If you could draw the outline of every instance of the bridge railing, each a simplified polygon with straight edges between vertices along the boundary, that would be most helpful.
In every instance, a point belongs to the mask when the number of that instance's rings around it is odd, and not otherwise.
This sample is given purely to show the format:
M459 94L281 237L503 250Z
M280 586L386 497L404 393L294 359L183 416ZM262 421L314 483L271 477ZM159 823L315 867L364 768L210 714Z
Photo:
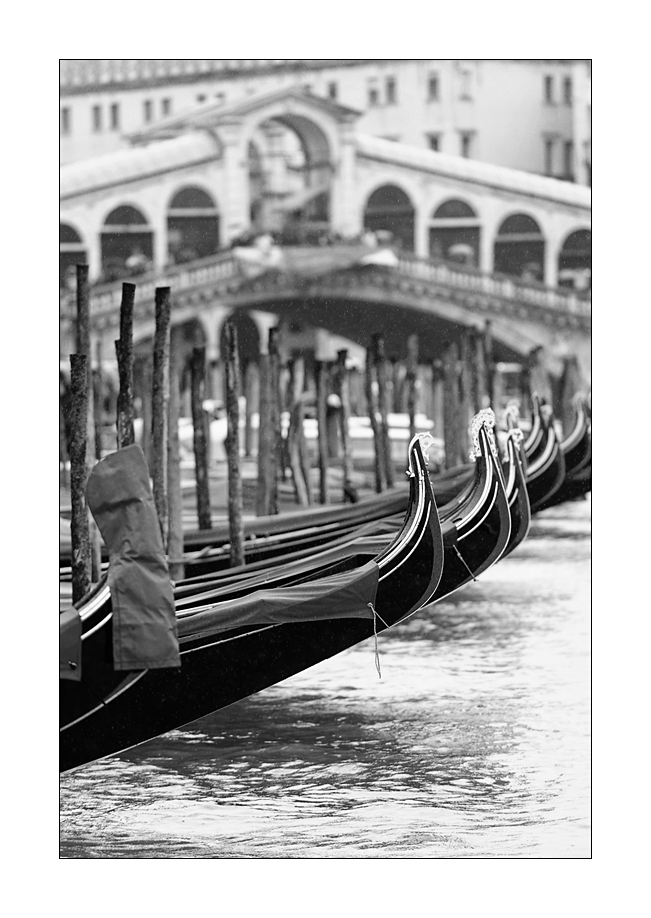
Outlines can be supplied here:
M439 262L399 253L399 270L403 275L417 280L435 283L461 290L486 294L516 304L531 306L586 318L591 317L591 296L560 288L552 288L524 281L518 278L486 273L467 267L456 267L447 262Z
M241 278L242 274L241 265L230 251L205 258L187 265L179 265L168 267L161 273L149 273L116 281L92 288L90 298L90 311L93 319L111 315L119 311L122 295L122 282L130 282L136 284L135 299L135 306L152 305L155 299L155 291L157 287L171 286L172 293ZM74 294L66 294L61 299L61 315L72 315L75 303Z

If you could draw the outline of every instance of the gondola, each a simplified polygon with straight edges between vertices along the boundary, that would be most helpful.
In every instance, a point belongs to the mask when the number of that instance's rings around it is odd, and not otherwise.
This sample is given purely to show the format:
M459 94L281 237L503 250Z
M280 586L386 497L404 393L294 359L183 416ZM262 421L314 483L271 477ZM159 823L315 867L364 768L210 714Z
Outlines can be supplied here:
M318 552L304 548L289 552L270 560L256 562L235 568L217 570L188 578L176 584L175 593L177 603L186 601L187 596L193 603L202 592L214 598L229 595L229 590L236 589L242 594L254 587L268 583L281 584L289 582L289 578L324 569L329 565L351 556L360 559L364 555L372 556L395 535L399 528L400 518L393 515L380 521L369 523L332 541ZM493 438L488 435L481 438L477 460L472 467L474 471L473 485L462 502L452 502L439 510L444 537L452 540L458 528L461 537L481 517L488 516L495 496L490 488L491 462ZM512 540L516 539L522 516L528 515L528 502L525 489L517 493L517 501L512 500L517 491L515 483L522 480L523 472L520 459L520 468L516 475L513 455L505 465L505 473L508 477L507 500L511 506ZM486 411L474 421L478 428L484 422L490 431L494 418L492 412ZM484 563L481 554L474 553L471 561L475 564ZM490 547L490 536L484 531L484 549ZM488 557L488 564L496 559ZM519 432L514 428L513 437Z
M79 678L61 680L60 768L64 771L139 743L219 709L286 678L396 623L425 605L436 592L444 568L441 530L421 444L421 434L409 446L410 493L408 509L402 529L384 552L362 566L277 590L257 591L249 596L178 611L177 620L181 667L116 671L113 664L113 619L110 590L106 581L93 590L77 609L81 627Z
M540 511L583 496L591 490L591 436L589 412L585 400L581 396L575 400L576 410L576 415L574 427L570 433L561 443L565 464L565 477L559 488L552 494L537 504L536 513Z
M508 556L527 536L531 522L531 508L526 481L524 447L524 440L523 435L517 424L517 411L507 409L506 416L507 425L506 454L504 465L506 480L506 491L511 517L511 536L501 558Z
M530 455L525 447L525 454L527 459L526 470L526 480L531 512L535 513L543 502L549 499L561 486L565 477L565 460L556 431L551 407L543 404L539 406L535 414L540 423L540 439L538 448Z

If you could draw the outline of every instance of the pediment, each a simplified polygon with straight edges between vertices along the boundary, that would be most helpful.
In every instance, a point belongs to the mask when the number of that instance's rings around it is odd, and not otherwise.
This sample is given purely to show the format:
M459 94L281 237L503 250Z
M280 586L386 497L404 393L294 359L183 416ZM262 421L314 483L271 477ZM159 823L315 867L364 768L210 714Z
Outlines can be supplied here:
M221 125L236 124L251 114L264 113L265 108L270 110L270 116L277 117L279 105L286 104L289 115L297 105L304 112L313 111L329 117L336 122L352 122L361 116L362 112L342 105L332 100L316 96L298 87L289 87L270 93L256 94L229 104L205 104L185 113L163 119L142 130L128 135L128 139L135 144L174 137L194 130L209 129L218 129Z

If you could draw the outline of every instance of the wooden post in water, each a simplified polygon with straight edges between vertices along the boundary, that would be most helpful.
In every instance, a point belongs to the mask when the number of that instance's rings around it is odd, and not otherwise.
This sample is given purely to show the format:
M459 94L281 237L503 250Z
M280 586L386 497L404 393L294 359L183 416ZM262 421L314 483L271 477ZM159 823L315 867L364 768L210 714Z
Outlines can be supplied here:
M268 347L269 351L270 416L271 429L273 434L273 448L275 459L275 466L273 476L269 482L272 495L272 504L277 504L278 496L278 477L285 480L284 461L284 450L281 426L281 389L280 378L281 370L279 348L279 328L276 326L269 329Z
M196 498L197 504L198 528L203 531L212 527L209 483L208 450L206 431L206 417L203 405L205 398L206 360L206 350L205 346L193 347L191 362L191 404L193 427L193 441L195 464Z
M168 523L167 547L169 571L171 580L176 582L184 578L182 502L180 455L179 430L180 398L179 349L178 333L172 333L170 343L169 376L168 450L167 463Z
M259 408L258 449L258 472L256 502L256 516L270 515L271 511L271 498L269 483L271 475L269 466L273 467L275 475L274 451L273 446L275 439L274 433L271 428L270 417L270 379L269 356L268 352L260 352Z
M86 484L88 475L87 460L87 449L88 427L87 422L88 398L87 371L88 359L85 354L72 354L70 358L71 372L70 446L72 582L72 600L77 603L91 587L91 549L88 508L86 498Z
M466 463L469 452L469 426L473 413L472 371L471 356L471 345L468 332L464 330L461 337L460 348L459 389L459 427L458 431L459 457L458 461Z
M356 492L352 483L353 468L352 463L352 454L349 435L350 401L348 371L346 365L348 353L347 349L342 349L337 352L337 372L336 376L338 393L341 405L339 414L342 449L343 483L344 501L356 499Z
M417 376L418 366L419 344L418 336L414 334L409 336L407 343L407 351L408 349L406 376L407 390L407 409L409 417L409 439L412 440L416 433L416 424L415 419L418 406L418 399Z
M169 364L171 301L169 287L158 287L155 292L155 329L153 359L152 404L152 456L151 469L153 494L162 534L163 544L167 549L168 523L167 473L169 390Z
M96 461L95 454L95 440L94 407L90 328L90 296L87 264L78 264L76 268L77 278L77 288L76 292L77 302L76 345L77 354L86 356L86 384L87 388L86 415L86 475L88 475ZM101 547L99 531L92 517L89 521L89 533L91 560L91 577L93 582L98 582L101 575Z
M373 434L375 476L377 493L382 493L386 486L386 478L384 460L384 452L382 444L380 427L377 416L377 399L375 390L377 385L375 378L373 354L371 348L367 348L365 366L365 392L369 418Z
M392 487L394 483L394 472L392 460L388 421L387 367L384 346L384 336L380 333L375 333L373 337L373 345L378 387L378 407L380 415L380 426L385 475L387 487Z
M227 423L226 448L228 472L228 505L230 540L230 566L235 567L245 563L243 514L243 490L240 461L239 432L239 411L240 377L237 330L235 324L229 321L225 325L225 388Z
M319 499L321 504L328 504L328 490L327 483L328 461L326 403L327 393L327 365L325 361L317 360L315 365L318 433L319 479Z
M100 461L102 457L102 432L103 410L104 385L102 361L102 346L101 341L99 338L96 343L96 362L97 366L93 383L93 407L95 458Z
M258 375L256 362L251 359L245 362L243 373L244 389L244 394L246 402L245 415L244 442L244 453L247 458L251 457L252 453L253 439L253 433L252 418L255 411L258 407Z
M472 336L472 345L474 357L474 372L473 376L475 388L474 391L474 407L476 412L486 407L490 404L490 397L488 393L488 384L485 354L484 343L481 333L475 329Z
M120 311L120 337L115 343L119 380L119 389L117 403L117 447L122 448L135 443L134 418L134 409L133 402L134 394L133 371L133 311L136 286L130 283L122 283L122 297Z
M444 351L443 359L444 387L444 426L445 464L446 470L454 467L459 461L458 423L459 413L458 364L458 347L456 342L451 342Z
M310 490L309 467L307 460L303 428L304 414L304 400L303 396L304 382L304 362L302 357L298 357L289 362L290 379L288 388L290 396L290 419L288 433L288 444L289 462L292 475L297 503L301 506L309 506L311 499Z
M494 401L494 381L495 371L493 357L492 327L490 320L486 320L485 324L483 337L484 355L484 368L486 383L486 392L489 402L489 406L495 408Z
M432 417L434 424L433 432L435 436L444 440L445 436L445 385L444 381L445 377L443 362L441 359L436 359L432 362L431 369Z

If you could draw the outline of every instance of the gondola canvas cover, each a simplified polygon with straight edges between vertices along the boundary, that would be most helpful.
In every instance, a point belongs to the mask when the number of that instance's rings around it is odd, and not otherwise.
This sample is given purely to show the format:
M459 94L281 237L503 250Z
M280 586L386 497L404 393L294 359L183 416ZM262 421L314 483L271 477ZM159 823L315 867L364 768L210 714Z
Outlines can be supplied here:
M239 599L223 601L195 612L179 613L179 635L182 640L208 637L234 628L346 618L373 618L373 606L377 592L379 569L376 561L370 561L357 570L327 576L315 581L269 590L260 590Z
M108 576L113 612L113 643L114 665L115 670L152 669L181 666L180 659L173 592L157 514L150 485L149 471L140 446L132 445L111 454L96 465L89 476L87 487L88 503L108 549L110 562Z

